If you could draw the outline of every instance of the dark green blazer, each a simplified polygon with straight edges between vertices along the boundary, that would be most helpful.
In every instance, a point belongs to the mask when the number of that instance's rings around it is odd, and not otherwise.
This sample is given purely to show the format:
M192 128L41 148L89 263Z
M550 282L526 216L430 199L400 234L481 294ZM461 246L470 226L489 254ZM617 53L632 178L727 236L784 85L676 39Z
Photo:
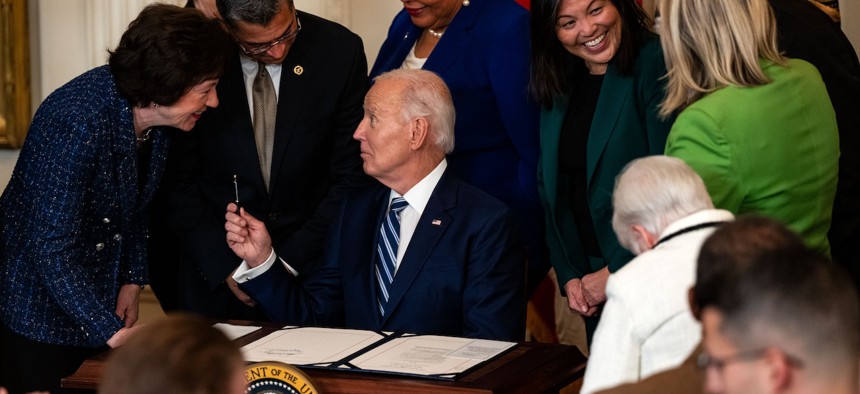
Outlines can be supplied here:
M660 78L667 72L658 38L646 39L636 62L633 75L621 75L615 64L610 64L605 74L587 143L587 170L588 202L603 259L589 259L584 250L568 202L559 200L558 188L559 138L568 106L568 97L559 98L550 110L544 109L541 114L541 155L538 172L539 190L546 217L546 235L551 261L556 271L562 294L564 286L568 281L599 270L608 265L612 273L628 262L633 256L620 246L612 229L612 195L616 176L627 163L639 157L662 154L673 119L662 120L658 114L658 106L665 96L664 82Z

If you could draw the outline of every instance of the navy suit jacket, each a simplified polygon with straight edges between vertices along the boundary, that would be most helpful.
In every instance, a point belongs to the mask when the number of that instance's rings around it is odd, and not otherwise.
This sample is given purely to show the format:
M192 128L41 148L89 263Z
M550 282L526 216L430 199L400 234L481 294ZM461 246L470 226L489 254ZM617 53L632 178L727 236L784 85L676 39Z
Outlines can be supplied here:
M461 7L422 68L439 74L451 91L456 113L455 137L456 143L454 152L448 156L449 167L463 181L488 193L511 207L521 227L525 243L529 248L530 273L537 280L543 279L549 267L543 256L544 242L543 215L538 193L536 176L539 152L539 106L528 94L530 48L528 12L512 0L472 0L470 6ZM399 68L423 30L412 24L409 14L402 10L393 21L370 74L372 78L386 71Z
M437 185L421 217L395 277L384 317L378 311L376 296L377 281L374 272L377 239L382 220L386 213L390 189L376 186L356 190L345 198L340 214L332 224L326 256L317 268L295 278L279 262L261 276L239 285L276 321L299 324L336 325L343 323L350 328L507 340L521 340L524 333L525 300L522 249L515 223L508 208L487 194L454 178L448 169Z

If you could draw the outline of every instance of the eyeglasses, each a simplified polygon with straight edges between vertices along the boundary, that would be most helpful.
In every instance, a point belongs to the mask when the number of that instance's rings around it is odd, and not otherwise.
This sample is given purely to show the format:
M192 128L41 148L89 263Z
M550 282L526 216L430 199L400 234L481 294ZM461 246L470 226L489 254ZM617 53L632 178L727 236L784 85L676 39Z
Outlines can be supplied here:
M292 24L288 26L285 32L277 39L268 43L260 44L252 44L244 43L234 36L234 38L242 51L249 56L253 56L261 54L280 44L292 39L296 37L301 30L302 26L298 16L294 14L297 27L293 30L291 30Z
M763 348L739 352L731 356L720 358L715 357L705 352L700 353L695 361L698 368L703 370L712 369L722 371L726 365L737 362L754 360L764 356L767 349ZM800 369L804 364L798 359L790 355L784 354L789 364Z

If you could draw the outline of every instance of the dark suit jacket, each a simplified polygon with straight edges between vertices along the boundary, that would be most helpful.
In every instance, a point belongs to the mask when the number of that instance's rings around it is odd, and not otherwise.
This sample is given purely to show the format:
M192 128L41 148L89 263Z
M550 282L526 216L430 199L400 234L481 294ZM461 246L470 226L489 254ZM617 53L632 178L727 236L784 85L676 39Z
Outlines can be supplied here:
M664 97L664 84L661 78L666 71L659 42L656 38L649 38L641 49L632 75L622 75L614 63L610 64L605 75L587 143L587 168L588 202L603 260L589 259L580 240L577 228L567 202L558 200L559 180L558 176L559 158L558 142L568 106L566 98L555 103L551 110L543 111L541 115L541 162L538 175L540 193L546 210L547 240L551 260L555 268L561 291L568 281L599 270L607 265L612 273L631 260L632 255L619 244L611 225L612 199L616 176L627 163L636 158L663 153L667 136L673 119L663 120L659 118L657 107Z
M789 57L803 59L814 65L820 72L835 112L839 131L840 146L839 177L829 238L833 258L850 271L856 283L860 288L860 250L857 246L860 241L860 113L857 109L860 104L860 62L853 47L838 25L825 14L805 0L769 0L770 4L774 10L777 23L779 48Z
M206 112L192 132L177 136L176 149L172 150L165 183L170 227L178 230L182 245L182 276L183 308L220 318L259 318L256 314L244 314L249 310L229 293L224 281L241 261L226 245L224 223L225 206L235 199L233 176L237 175L239 199L248 212L265 221L272 235L275 250L299 271L321 256L325 234L342 196L351 188L368 180L362 171L358 144L351 136L363 115L363 98L368 86L366 60L360 38L341 26L303 12L297 12L303 26L283 63L273 153L270 189L266 191L258 162L250 114L240 62L238 56L230 63L218 86L219 107Z
M385 318L381 317L377 307L375 267L377 235L388 206L390 189L378 186L357 190L345 199L340 214L332 224L326 255L321 267L297 278L292 277L279 262L261 276L239 285L275 320L298 324L339 324L342 318L348 328L508 340L521 340L523 336L525 308L523 260L516 227L509 209L492 197L454 178L448 169L438 183L420 219L394 280Z
M488 193L510 206L520 223L525 243L529 248L529 270L536 282L543 279L549 267L544 254L543 215L537 191L536 175L539 150L538 123L538 106L528 93L530 47L528 12L512 0L472 0L469 7L461 7L422 68L439 74L450 88L457 115L455 130L455 151L448 156L449 167L460 179ZM394 19L371 72L372 77L400 67L423 30L412 24L409 14L402 10Z

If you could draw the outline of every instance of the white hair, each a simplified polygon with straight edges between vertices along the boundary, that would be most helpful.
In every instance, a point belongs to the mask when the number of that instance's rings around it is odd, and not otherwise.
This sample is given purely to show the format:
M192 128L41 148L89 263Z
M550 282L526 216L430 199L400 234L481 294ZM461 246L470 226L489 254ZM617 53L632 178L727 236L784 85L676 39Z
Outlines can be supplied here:
M664 156L650 156L632 161L617 175L613 198L614 212L612 222L613 228L621 245L637 254L641 253L634 241L633 225L639 225L657 237L672 222L696 212L706 209L712 209L713 205L704 183L697 173L680 159Z
M435 145L447 155L454 150L454 138L455 110L451 94L446 84L438 75L433 72L425 70L396 69L377 76L373 81L394 80L404 82L406 86L399 97L400 101L401 115L406 122L418 117L423 117L427 119L430 126L430 132L435 134Z

